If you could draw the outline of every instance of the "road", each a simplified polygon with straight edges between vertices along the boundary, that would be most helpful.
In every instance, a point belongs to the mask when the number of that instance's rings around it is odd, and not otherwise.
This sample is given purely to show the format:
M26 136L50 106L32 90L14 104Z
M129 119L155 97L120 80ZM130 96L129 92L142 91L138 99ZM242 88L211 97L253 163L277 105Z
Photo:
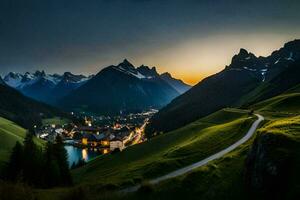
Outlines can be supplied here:
M162 181L179 176L189 172L208 163L221 157L235 149L239 146L247 141L252 137L259 125L264 119L264 117L258 114L255 114L258 118L252 125L245 136L241 139L235 143L223 150L205 159L185 167L172 172L163 176L148 181L149 184L156 184ZM138 185L125 189L121 191L126 193L130 192L134 192L138 190L141 186L142 185Z
M140 143L141 139L142 139L142 135L146 126L148 122L148 118L141 127L136 130L136 134L132 143L132 145L134 145Z

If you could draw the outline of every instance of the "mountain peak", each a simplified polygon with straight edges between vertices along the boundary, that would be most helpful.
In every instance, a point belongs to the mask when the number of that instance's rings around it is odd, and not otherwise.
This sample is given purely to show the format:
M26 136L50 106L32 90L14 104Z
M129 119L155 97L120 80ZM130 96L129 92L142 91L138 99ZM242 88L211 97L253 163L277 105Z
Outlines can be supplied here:
M44 70L41 71L37 70L34 74L34 76L40 77L44 77L46 74Z
M65 76L72 76L74 75L70 72L66 72L62 75Z
M141 66L137 68L137 71L141 73L143 75L149 78L149 77L153 77L151 78L156 77L160 75L158 74L155 67L150 68L150 67L143 65L141 65Z
M128 66L133 67L135 66L126 59L124 59L123 62L122 62L117 66Z
M300 51L300 39L295 39L295 40L285 43L284 46L285 49L288 49L292 51L294 50L295 51Z
M231 62L230 66L225 68L239 68L247 66L249 64L253 64L257 59L257 57L255 55L243 48L241 48L238 54L234 55Z
M249 54L247 50L243 48L241 48L238 55L243 56L247 56Z
M168 72L164 72L166 73L161 74L161 77L165 77L172 78L171 74Z

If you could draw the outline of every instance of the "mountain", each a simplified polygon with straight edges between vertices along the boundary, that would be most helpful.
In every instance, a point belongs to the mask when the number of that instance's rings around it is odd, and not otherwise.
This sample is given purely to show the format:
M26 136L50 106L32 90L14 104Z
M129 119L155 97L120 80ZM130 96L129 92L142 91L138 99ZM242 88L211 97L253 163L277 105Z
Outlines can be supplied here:
M6 84L3 80L1 76L0 78L0 85L6 85Z
M185 93L187 91L191 88L191 86L186 84L181 80L173 78L170 73L167 72L162 74L159 76L175 89L181 94Z
M55 108L42 103L36 101L23 95L18 91L6 85L0 85L0 116L15 122L22 126L26 128L31 128L35 125L39 125L42 123L42 119L47 118L56 117L54 116L68 117L67 114L63 113Z
M155 68L150 68L146 66L142 66L135 68L126 58L123 62L116 66L113 65L105 68L85 84L74 91L64 98L59 103L60 107L69 109L70 110L74 110L94 112L104 114L113 114L120 113L120 111L131 112L140 111L149 108L160 108L170 102L174 98L181 94L159 76Z
M169 104L154 115L146 129L148 136L152 136L156 132L166 132L184 126L184 125L225 107L250 105L254 103L279 94L288 89L300 83L300 60L300 40L295 40L285 44L282 48L273 52L269 57L258 57L242 48L239 53L233 57L230 65L220 72L205 79L200 82L188 91L175 99Z
M56 97L55 99L57 100L65 96L66 96L74 90L78 88L83 85L85 82L91 78L81 75L75 75L69 72L65 72L61 79L60 83L59 81L58 83L51 92L52 95Z
M68 93L82 85L89 78L82 75L74 75L69 72L64 73L63 75L53 74L47 74L43 71L36 71L35 73L31 73L27 72L25 74L15 73L11 72L5 76L4 80L6 84L18 90L25 95L34 99L40 101L47 103L53 104L60 98L68 94Z

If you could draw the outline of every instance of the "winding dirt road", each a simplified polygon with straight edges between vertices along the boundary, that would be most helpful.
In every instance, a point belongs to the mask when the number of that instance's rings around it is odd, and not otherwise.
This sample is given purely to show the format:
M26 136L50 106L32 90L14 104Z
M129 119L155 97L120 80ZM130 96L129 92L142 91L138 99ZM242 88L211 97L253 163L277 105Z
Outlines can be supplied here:
M200 161L185 167L177 170L165 175L156 178L149 181L147 182L151 184L156 184L162 181L179 176L189 172L208 163L221 157L235 149L239 146L247 141L252 137L259 125L264 119L264 117L258 114L255 114L258 118L252 125L245 136L235 143L223 150ZM142 185L138 185L125 189L121 191L126 193L130 192L134 192L138 190L141 186Z

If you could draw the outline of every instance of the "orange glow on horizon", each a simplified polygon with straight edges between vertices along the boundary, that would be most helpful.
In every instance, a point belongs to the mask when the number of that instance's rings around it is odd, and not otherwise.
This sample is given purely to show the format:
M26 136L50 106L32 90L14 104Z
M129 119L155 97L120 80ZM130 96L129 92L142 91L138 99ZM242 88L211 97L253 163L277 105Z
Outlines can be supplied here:
M86 68L80 72L87 71L97 73L103 68L112 64L117 65L125 58L126 58L137 67L143 64L150 67L155 66L159 73L169 72L174 78L181 79L186 83L192 85L196 84L205 78L221 71L228 65L231 63L231 60L234 55L239 53L240 48L244 48L249 52L253 53L257 56L268 56L274 51L280 49L287 42L299 38L299 34L295 33L294 35L289 34L275 33L270 34L269 32L263 33L225 33L215 35L211 35L207 37L192 37L167 46L159 46L155 49L147 51L144 48L141 55L141 49L137 49L129 53L129 54L122 52L111 60L106 60L105 62L101 59L88 64Z

